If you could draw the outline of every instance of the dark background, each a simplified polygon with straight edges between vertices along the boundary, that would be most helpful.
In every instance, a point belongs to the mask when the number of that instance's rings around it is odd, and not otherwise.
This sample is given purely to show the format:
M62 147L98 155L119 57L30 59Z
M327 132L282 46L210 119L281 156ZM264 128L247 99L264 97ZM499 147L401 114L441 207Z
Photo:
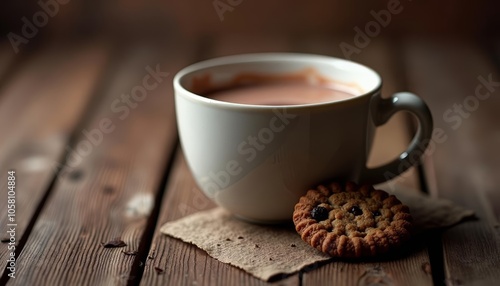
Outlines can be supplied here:
M387 8L388 0L364 1L341 1L337 0L297 1L278 0L272 1L230 0L228 4L235 3L233 10L224 13L224 20L221 21L215 9L213 0L182 0L166 1L152 0L144 1L122 0L101 1L91 0L65 0L67 4L59 4L60 8L57 14L49 19L48 23L30 43L54 39L70 39L101 36L128 41L177 41L208 38L223 34L228 35L247 36L264 34L294 36L327 35L336 36L353 34L355 25L361 28L372 19L371 10L377 11ZM384 36L396 37L410 35L430 37L457 36L463 37L484 38L498 35L500 26L500 9L499 1L492 0L474 1L452 1L400 0L403 10L399 15L394 15L391 23L381 31ZM11 1L2 2L0 13L0 34L4 41L10 32L20 35L24 17L32 21L34 14L42 9L37 1ZM226 4L228 0L219 0Z

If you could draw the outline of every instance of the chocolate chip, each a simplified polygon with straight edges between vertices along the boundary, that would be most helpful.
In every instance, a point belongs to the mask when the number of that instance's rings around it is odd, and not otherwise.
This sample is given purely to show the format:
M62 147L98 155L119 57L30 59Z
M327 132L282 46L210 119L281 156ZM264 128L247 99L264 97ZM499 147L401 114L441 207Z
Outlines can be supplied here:
M227 241L233 241L229 238L224 239Z
M291 247L296 247L296 245L295 244L291 244Z
M10 241L10 238L8 237L2 237L0 240L1 243L6 243Z
M320 206L316 206L311 212L311 217L317 221L322 221L327 219L329 214L328 210L325 208Z
M112 248L123 247L127 246L127 244L119 238L114 238L114 239L105 243L100 243L102 244L104 248Z
M257 244L255 244L255 248L259 248L259 245Z
M374 217L377 216L381 216L381 215L380 211L376 210L377 211L373 211L372 213Z
M245 237L240 236L236 237L239 239L243 239Z
M353 206L350 210L351 211L348 211L356 216L364 214L363 213L363 211L357 206Z

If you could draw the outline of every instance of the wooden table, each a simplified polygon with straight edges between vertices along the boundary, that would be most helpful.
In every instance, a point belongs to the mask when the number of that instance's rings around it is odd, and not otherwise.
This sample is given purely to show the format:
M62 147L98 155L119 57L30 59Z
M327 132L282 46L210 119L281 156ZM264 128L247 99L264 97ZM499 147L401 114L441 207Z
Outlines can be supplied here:
M162 45L127 45L96 39L88 42L48 44L34 47L15 55L8 43L0 43L0 236L4 242L0 244L1 284L18 285L260 285L267 284L236 268L219 262L195 247L161 234L159 229L164 223L214 206L197 188L188 170L178 143L174 114L172 79L177 70L193 62L217 56L247 52L280 51L316 53L343 57L339 44L343 41L353 44L351 38L342 39L325 37L289 38L281 36L251 38L225 37L195 41L181 39ZM277 285L366 285L377 282L381 285L496 285L500 279L500 150L500 86L492 84L480 88L489 78L499 82L500 48L491 41L477 43L458 39L432 40L413 38L387 40L377 38L351 58L372 67L383 75L385 97L396 91L409 90L420 95L430 105L440 136L420 164L384 187L407 187L456 202L475 211L478 218L445 230L427 234L416 240L408 253L396 259L384 259L362 263L335 262L313 267L269 283ZM400 153L408 143L413 129L413 121L404 114L398 114L377 132L369 165L378 165ZM16 278L6 276L10 271L3 269L9 256L8 229L8 170L15 170L16 194L15 201ZM157 77L158 83L139 101L127 101L126 96L143 83L149 67L167 73ZM101 243L120 236L128 245L123 248L103 248ZM489 92L489 99L476 99Z

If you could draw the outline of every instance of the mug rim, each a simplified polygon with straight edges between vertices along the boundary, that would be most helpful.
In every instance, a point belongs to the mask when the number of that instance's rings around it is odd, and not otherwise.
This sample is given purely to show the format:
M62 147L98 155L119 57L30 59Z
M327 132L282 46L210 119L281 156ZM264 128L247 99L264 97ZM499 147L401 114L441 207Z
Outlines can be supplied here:
M185 67L177 72L173 80L173 84L175 92L175 97L180 96L196 102L211 106L216 106L224 108L268 109L283 108L287 108L296 109L354 103L380 91L382 84L382 79L378 72L367 66L353 61L340 58L323 55L303 53L248 53L218 57L198 62ZM297 62L304 61L316 62L327 61L331 61L364 69L375 76L377 82L373 88L353 97L339 100L316 103L281 105L266 105L239 103L218 100L209 98L193 92L184 87L181 83L182 78L196 71L224 65L266 62L273 62L271 61L285 62L293 61ZM176 91L183 91L182 93Z

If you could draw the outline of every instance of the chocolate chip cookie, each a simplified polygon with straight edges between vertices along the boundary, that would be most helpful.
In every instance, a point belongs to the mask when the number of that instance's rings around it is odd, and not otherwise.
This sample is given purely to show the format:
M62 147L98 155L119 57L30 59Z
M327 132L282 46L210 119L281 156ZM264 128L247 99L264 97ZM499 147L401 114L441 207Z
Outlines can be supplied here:
M293 217L296 230L307 243L321 251L335 257L354 258L379 255L396 248L409 239L412 226L412 219L407 206L402 204L394 195L390 195L384 191L375 189L368 185L359 186L354 183L349 182L344 185L333 183L327 186L322 185L317 188L308 191L295 206Z

